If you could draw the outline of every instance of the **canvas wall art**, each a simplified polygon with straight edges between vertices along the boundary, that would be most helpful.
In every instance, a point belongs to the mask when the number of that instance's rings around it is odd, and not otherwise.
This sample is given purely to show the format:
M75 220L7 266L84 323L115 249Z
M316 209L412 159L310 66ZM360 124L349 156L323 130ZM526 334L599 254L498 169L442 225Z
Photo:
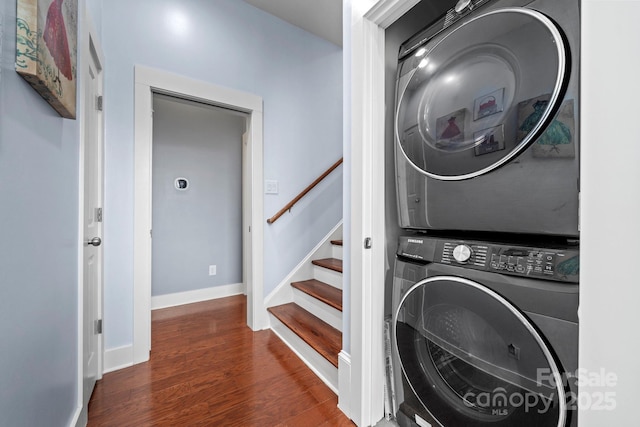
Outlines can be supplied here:
M571 158L575 158L575 125L574 104L574 100L566 100L561 106L555 118L544 133L537 139L532 148L533 157Z
M505 149L504 130L504 125L500 125L493 127L474 133L475 148L475 155L477 156L503 150Z
M474 121L504 111L504 87L493 92L478 98L474 102Z
M543 158L571 158L575 157L575 148L574 139L575 131L574 100L566 100L561 106L553 121L549 124L545 130L533 143L532 152L534 157ZM518 107L518 136L519 140L523 140L540 119L548 104L551 95L546 94L520 103Z
M16 66L16 70L62 117L76 119L77 64L77 18L78 12L77 0L17 0Z
M436 132L437 136L436 141L436 148L437 148L447 151L456 151L464 147L466 113L467 109L460 109L437 119L436 122Z

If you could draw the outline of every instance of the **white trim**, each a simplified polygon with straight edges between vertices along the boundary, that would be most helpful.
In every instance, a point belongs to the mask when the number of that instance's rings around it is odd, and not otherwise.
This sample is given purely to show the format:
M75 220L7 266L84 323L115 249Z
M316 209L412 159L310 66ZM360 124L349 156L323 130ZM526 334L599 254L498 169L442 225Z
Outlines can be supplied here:
M337 245L332 245L332 257L338 259L343 260L343 246Z
M343 273L324 267L316 265L313 265L313 278L320 281L328 284L338 289L343 289L343 279L344 281Z
M242 294L246 291L243 283L237 283L200 289L156 296L151 296L151 309L153 310L171 307L216 299Z
M348 392L353 398L349 403L350 418L358 425L372 425L384 416L384 352L383 331L385 261L384 192L384 174L377 173L385 166L384 99L385 51L384 30L418 2L414 0L381 0L372 5L368 0L353 0L351 23L351 99L351 191L352 197L350 245L351 268L349 282L360 286L351 286L351 370L349 390L341 390L340 396ZM363 249L362 243L366 237L372 238L373 245L370 250Z
M338 380L339 385L338 387L340 392L338 398L338 408L349 417L351 418L352 414L351 403L352 396L351 395L351 356L343 350L338 354L338 371L339 375Z
M73 415L69 424L70 427L82 427L86 426L87 422L81 418L82 412L83 414L83 410L82 406L78 406L75 411Z
M293 295L291 285L292 282L306 280L312 278L314 270L311 261L317 258L322 258L331 256L331 245L330 240L334 240L341 235L342 231L343 220L341 219L338 223L303 259L278 285L265 299L265 307L271 307L291 302L293 301Z
M82 426L86 425L89 409L84 407L84 295L84 170L84 150L85 144L84 140L86 119L84 115L84 101L87 83L83 76L77 99L81 102L78 109L79 113L78 200L78 287L77 301L78 307L77 320L77 378L76 409L70 421L70 426ZM100 78L103 79L105 62L103 53L94 23L87 9L82 5L82 16L84 16L81 55L82 61L81 70L86 69L89 65L90 52L93 45L97 62L100 67ZM102 334L98 339L97 364L97 379L102 378L104 363L104 338ZM103 318L103 293L104 281L101 277L97 294L99 299L98 304L99 317ZM102 115L102 122L100 126L102 134L101 141L104 145L104 115ZM100 257L101 265L97 267L102 273L103 269L104 256ZM104 162L104 153L99 161ZM103 169L103 181L104 186L104 166ZM102 188L101 193L105 195Z
M119 347L106 350L104 354L104 373L112 372L118 370L132 366L134 363L133 345L127 345Z
M338 310L322 301L296 288L293 288L293 302L308 312L341 332L343 331L342 311Z
M159 70L135 65L135 133L134 256L134 312L133 343L134 363L140 363L149 359L151 328L151 241L150 236L151 220L152 96L153 91L171 94L182 98L198 100L248 113L251 144L252 198L251 226L252 234L252 283L247 285L247 323L254 331L268 327L268 322L263 295L264 258L263 253L263 125L262 98L253 94L242 92Z
M414 6L420 2L420 0L380 0L365 14L365 18L383 29L387 28Z
M151 186L152 106L152 93L149 85L136 82L134 107L135 111L135 126L134 161L135 172L134 187L134 286L133 350L134 363L140 363L148 360L151 342L151 335L150 331L151 323L151 248L150 234L151 226Z

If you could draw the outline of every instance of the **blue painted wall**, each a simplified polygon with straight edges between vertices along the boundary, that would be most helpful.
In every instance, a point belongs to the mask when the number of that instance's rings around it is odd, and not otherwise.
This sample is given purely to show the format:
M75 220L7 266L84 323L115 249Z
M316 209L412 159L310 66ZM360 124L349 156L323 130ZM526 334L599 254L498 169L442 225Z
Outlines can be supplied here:
M133 310L133 230L134 140L133 105L134 65L139 64L259 95L264 99L264 179L279 180L279 195L264 195L265 220L276 212L342 155L342 49L238 0L139 0L134 2L115 0L102 3L104 49L107 60L105 104L106 130L105 247L105 344L108 349L132 344ZM265 296L274 288L342 217L342 173L340 168L310 195L274 225L265 227Z
M0 4L1 41L0 72L0 426L67 426L75 413L77 400L78 302L78 218L79 122L61 118L15 71L16 0L2 0ZM84 18L84 1L79 1L79 46L82 41ZM79 62L83 54L79 51Z

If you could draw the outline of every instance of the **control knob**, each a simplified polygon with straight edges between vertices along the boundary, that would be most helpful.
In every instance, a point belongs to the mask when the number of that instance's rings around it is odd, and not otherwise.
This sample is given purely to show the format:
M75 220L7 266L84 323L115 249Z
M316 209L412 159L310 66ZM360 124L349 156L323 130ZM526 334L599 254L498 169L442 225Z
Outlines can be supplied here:
M468 8L471 10L473 9L473 4L471 0L459 0L455 6L454 9L457 14L460 15Z
M465 262L469 260L472 254L472 251L470 247L466 245L462 244L457 246L456 246L453 251L453 256L456 261L461 263Z

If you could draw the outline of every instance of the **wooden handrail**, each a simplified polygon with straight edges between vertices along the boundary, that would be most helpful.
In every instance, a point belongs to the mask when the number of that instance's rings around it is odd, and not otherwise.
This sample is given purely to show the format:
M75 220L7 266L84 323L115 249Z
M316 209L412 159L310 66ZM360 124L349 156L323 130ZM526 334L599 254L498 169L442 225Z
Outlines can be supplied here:
M343 163L343 158L341 158L335 163L320 176L307 187L279 211L273 216L267 220L267 224L272 224L286 212L288 211L303 197L319 183L341 164Z

